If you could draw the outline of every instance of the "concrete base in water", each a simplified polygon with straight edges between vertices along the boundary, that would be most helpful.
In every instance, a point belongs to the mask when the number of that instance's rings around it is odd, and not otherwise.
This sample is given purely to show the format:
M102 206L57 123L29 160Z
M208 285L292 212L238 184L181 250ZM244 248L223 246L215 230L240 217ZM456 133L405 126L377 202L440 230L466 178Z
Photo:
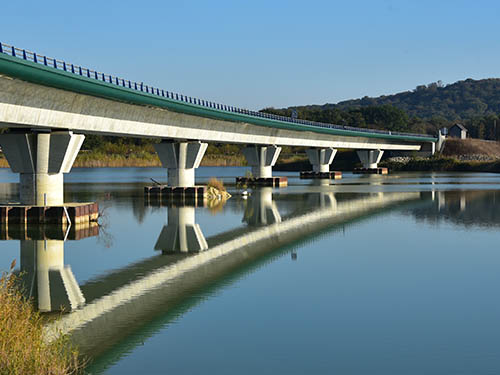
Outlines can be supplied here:
M259 186L282 187L288 186L288 177L269 177L265 178L245 177L236 177L236 185Z
M388 174L388 168L383 167L380 167L376 168L358 168L354 169L353 173L356 174L380 174L384 175Z
M304 171L300 172L300 178L303 179L341 179L342 177L342 172L339 171L323 172L307 171Z
M68 220L67 213L72 224L78 224L87 223L93 221L97 221L99 214L97 203L68 203L61 206L40 206L18 205L4 205L0 206L0 224L60 224L65 225L69 224Z
M204 206L206 202L206 198L207 186L179 187L175 187L164 185L156 185L154 186L146 186L144 189L145 201L145 205L150 206L165 205L172 204L176 206L182 206L186 205L193 206Z

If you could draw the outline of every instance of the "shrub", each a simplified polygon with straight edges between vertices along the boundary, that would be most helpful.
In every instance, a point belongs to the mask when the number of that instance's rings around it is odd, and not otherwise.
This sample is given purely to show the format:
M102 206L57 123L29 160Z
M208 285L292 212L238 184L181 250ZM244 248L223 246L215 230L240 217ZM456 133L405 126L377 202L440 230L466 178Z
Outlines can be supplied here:
M207 186L210 187L212 187L222 192L226 190L222 181L214 177L212 177L208 182Z
M27 374L41 374L61 375L82 373L83 365L78 356L77 352L70 344L67 336L63 336L51 342L47 342L44 338L41 315L36 311L30 301L23 296L19 287L19 280L12 272L15 265L14 260L9 273L3 273L0 278L0 374L22 375Z

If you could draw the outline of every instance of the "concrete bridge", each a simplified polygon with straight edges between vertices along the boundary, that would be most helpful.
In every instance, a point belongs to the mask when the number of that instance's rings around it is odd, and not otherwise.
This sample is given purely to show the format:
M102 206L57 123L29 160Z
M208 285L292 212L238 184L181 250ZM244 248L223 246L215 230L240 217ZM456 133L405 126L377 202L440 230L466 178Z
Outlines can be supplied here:
M338 148L356 149L364 168L375 168L385 150L415 151L433 153L438 139L425 135L375 130L320 123L257 112L181 95L86 68L0 43L0 128L10 129L9 133L0 135L0 145L13 171L20 174L20 200L22 204L63 205L63 174L69 172L84 140L84 134L95 134L155 138L162 139L156 149L163 166L168 169L168 181L171 186L189 187L195 184L195 170L200 164L209 142L246 144L243 152L256 178L272 177L272 168L279 156L282 146L308 146L307 153L315 171L322 172L328 171Z

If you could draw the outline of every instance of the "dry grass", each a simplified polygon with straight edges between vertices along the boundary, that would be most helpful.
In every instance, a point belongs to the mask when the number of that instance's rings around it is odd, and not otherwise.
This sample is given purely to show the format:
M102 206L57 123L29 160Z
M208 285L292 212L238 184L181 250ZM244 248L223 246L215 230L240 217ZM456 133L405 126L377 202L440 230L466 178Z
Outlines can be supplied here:
M208 187L212 187L216 189L221 192L222 192L226 191L226 187L225 189L223 182L214 177L211 177L207 184Z
M216 155L218 154L212 155L208 154L202 159L201 166L243 166L247 164L243 155Z
M3 156L4 155L1 155L0 160L0 168L8 168L9 166L8 162L7 161Z
M96 150L94 151L81 151L78 155L73 166L87 168L112 167L160 167L161 163L155 152L148 149L140 149L136 147L121 154L115 150L109 151ZM247 162L242 154L229 155L219 154L206 154L202 160L201 166L246 166ZM288 163L298 161L307 160L306 155L283 155L280 159L279 163ZM5 158L0 153L0 168L7 168L9 166Z
M500 142L488 141L477 139L458 139L448 138L445 143L442 155L447 156L474 155L483 155L495 158L500 158Z
M83 366L79 359L78 354L70 345L66 336L49 343L44 340L42 323L40 314L35 311L31 303L23 296L18 287L18 279L11 273L16 262L12 263L10 274L4 273L0 278L0 374L20 375L31 374L35 375L48 374L53 375L74 374L83 373Z

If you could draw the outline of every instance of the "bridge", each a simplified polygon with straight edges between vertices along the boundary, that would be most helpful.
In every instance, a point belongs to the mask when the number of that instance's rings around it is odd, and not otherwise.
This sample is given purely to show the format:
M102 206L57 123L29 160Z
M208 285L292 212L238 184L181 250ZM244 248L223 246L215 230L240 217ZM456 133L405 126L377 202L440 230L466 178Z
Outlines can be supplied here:
M195 170L200 164L209 142L246 144L243 152L256 178L268 178L272 176L272 168L278 159L282 146L308 146L307 155L316 172L327 172L338 148L356 149L364 168L376 168L385 150L419 151L433 154L439 139L425 135L367 129L315 122L257 112L187 96L132 81L0 43L0 128L9 129L8 133L0 135L0 145L13 171L20 174L20 200L22 204L63 205L63 174L69 172L84 140L85 134L95 134L162 139L155 147L163 166L168 169L168 181L171 186L190 187L195 185Z

